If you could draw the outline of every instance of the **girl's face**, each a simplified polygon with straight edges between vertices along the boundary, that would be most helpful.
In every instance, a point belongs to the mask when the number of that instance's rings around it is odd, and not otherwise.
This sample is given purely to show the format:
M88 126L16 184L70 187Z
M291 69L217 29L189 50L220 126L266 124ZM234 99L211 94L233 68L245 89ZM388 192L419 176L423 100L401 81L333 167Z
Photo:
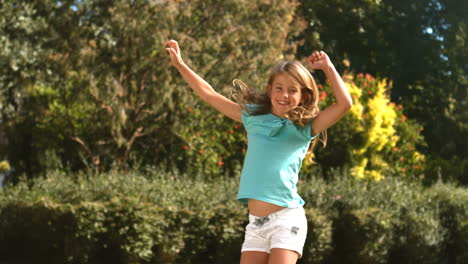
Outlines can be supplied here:
M267 90L270 97L272 108L272 114L280 117L284 117L284 115L298 105L303 102L302 97L301 87L300 83L296 81L293 77L286 73L280 73L274 77L272 84L267 84Z

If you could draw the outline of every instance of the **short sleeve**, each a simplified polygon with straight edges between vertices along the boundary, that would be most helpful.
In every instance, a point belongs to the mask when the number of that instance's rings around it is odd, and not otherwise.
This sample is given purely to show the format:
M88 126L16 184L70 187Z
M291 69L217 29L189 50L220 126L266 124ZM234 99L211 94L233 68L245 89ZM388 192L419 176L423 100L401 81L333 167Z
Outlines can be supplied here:
M246 107L246 109L242 109L242 113L241 117L244 127L247 127L252 116L250 113L255 111L260 106L253 104L247 104Z
M247 126L249 122L250 116L245 110L242 110L242 114L241 116L242 122L245 127Z
M305 129L305 135L307 139L312 140L316 138L320 133L318 133L312 136L311 134L312 132L311 124L312 126L312 121L310 121L306 124Z

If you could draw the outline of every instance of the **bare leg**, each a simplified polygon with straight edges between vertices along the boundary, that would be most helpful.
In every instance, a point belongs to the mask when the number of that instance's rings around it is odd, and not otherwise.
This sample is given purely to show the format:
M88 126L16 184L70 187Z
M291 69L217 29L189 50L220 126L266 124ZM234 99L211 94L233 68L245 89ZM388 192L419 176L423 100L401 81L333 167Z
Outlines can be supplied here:
M273 248L272 250L271 248L271 253L268 264L294 264L296 263L298 258L299 258L299 254L297 252L290 250L278 248Z
M269 255L267 252L253 251L245 251L241 253L241 258L240 263L243 264L266 264L268 263Z

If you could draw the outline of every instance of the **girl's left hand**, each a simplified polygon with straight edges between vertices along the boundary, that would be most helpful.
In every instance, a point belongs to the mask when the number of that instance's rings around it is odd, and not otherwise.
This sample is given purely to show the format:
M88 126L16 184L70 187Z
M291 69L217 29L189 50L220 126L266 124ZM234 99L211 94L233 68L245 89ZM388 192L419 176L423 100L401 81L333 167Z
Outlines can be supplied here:
M177 41L173 40L170 40L165 43L166 48L165 48L168 53L169 53L171 61L171 65L177 68L179 65L183 64L183 59L182 61L180 49Z
M325 52L321 51L314 51L310 57L309 55L309 63L311 68L313 69L317 69L324 70L331 65L333 65L330 60L328 56Z

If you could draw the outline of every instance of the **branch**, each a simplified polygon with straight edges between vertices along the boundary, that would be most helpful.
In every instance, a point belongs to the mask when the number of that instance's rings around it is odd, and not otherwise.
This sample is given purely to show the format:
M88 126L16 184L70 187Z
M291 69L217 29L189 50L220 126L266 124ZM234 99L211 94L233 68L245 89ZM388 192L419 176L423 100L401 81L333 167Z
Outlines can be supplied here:
M89 148L85 142L78 137L71 137L72 140L80 144L84 149L86 153L90 156L92 156L92 154Z
M139 137L146 135L145 133L142 133L143 129L143 127L138 127L133 134L127 145L126 150L124 156L125 162L128 158L128 156L131 148L136 139Z

